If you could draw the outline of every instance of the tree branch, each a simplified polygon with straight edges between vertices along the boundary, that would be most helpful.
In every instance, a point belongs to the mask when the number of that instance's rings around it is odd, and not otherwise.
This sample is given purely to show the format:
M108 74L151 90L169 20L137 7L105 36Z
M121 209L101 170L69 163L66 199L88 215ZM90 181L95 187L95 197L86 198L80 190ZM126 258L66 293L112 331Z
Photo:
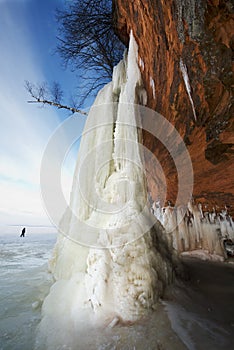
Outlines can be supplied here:
M66 109L72 112L73 113L77 113L88 116L88 113L74 107L70 107L56 102L46 100L38 98L36 98L36 99L32 101L33 100L26 101L29 103L39 103L46 104L57 107L59 109Z
M31 103L39 103L45 105L45 104L56 107L59 109L65 109L70 111L73 113L78 113L83 115L87 115L88 113L76 108L74 101L73 102L73 107L65 105L60 102L60 98L62 97L63 93L58 83L54 82L52 88L52 92L49 88L45 83L43 83L39 85L35 85L29 82L30 81L25 81L25 87L26 89L34 100L30 100L26 102ZM49 94L49 98L48 100L48 96Z

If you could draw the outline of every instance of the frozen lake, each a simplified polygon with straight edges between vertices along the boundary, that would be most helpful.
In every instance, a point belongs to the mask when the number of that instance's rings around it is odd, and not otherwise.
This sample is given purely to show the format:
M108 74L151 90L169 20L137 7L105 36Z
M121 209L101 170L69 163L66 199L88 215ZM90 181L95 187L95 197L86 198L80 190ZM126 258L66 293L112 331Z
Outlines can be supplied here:
M158 309L147 318L133 325L122 326L118 325L112 329L100 329L80 336L74 334L69 344L65 343L56 349L92 350L96 349L143 350L178 350L182 349L199 350L209 349L216 350L232 348L234 344L234 265L229 263L205 262L194 259L184 259L185 264L190 272L190 280L176 283L171 289L163 302L158 304ZM45 296L47 295L52 282L52 277L47 271L47 263L56 239L56 234L26 234L26 238L20 238L17 234L0 235L0 274L1 278L0 293L0 350L30 350L34 348L36 328L40 320L40 307Z
M26 234L26 238L20 238L19 234L14 234L0 235L0 278L1 282L0 287L0 349L33 349L35 334L35 329L40 319L40 306L46 294L48 293L52 280L51 276L47 273L47 262L49 258L56 239L56 234Z

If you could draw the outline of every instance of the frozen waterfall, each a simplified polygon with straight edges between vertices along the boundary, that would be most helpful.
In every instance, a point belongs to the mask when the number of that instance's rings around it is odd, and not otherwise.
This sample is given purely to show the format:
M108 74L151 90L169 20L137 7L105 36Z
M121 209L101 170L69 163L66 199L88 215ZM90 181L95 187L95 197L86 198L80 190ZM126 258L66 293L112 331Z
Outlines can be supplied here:
M38 339L44 339L46 348L56 348L56 342L65 341L64 339L84 326L85 322L95 324L104 324L135 321L154 308L165 287L172 279L172 264L161 255L153 242L144 171L140 148L140 140L138 104L146 104L146 93L142 85L141 76L138 66L138 47L131 33L128 55L126 53L124 58L114 69L113 80L100 91L90 111L82 138L75 172L70 205L61 222L61 230L50 265L55 281L48 296L44 301Z

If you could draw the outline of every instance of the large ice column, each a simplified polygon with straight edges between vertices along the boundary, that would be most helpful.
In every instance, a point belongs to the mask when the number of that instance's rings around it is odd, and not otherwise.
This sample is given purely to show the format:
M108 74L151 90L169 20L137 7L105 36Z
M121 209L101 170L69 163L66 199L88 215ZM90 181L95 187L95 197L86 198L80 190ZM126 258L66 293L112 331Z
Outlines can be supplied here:
M129 51L114 70L113 81L100 91L89 114L82 138L75 172L70 205L61 222L61 230L50 266L56 281L43 305L43 318L40 326L41 334L46 334L51 324L59 323L60 329L75 328L85 319L84 314L91 320L97 320L117 318L126 321L135 321L154 307L158 297L162 295L163 289L170 281L172 271L170 263L160 255L153 244L152 233L149 227L149 212L145 179L139 143L139 132L137 122L139 118L137 103L146 103L146 94L142 85L141 76L138 66L138 56L137 45L131 33Z

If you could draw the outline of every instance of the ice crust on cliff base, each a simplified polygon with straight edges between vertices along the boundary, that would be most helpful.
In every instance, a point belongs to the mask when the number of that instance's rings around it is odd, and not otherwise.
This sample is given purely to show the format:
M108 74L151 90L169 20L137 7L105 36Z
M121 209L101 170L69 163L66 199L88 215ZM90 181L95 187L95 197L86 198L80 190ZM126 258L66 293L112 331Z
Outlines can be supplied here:
M139 119L137 103L146 104L146 95L142 85L141 76L138 66L138 51L136 41L131 33L128 55L114 68L113 80L100 91L90 111L82 138L75 172L71 197L71 203L61 222L61 233L56 244L50 266L56 280L43 304L38 340L44 339L47 348L53 348L54 342L58 343L84 327L84 323L97 324L107 324L114 319L133 323L154 308L165 287L172 280L172 266L169 259L160 254L153 240L147 198L146 184L139 144L139 132L136 121ZM165 250L166 242L164 236L163 242Z
M228 257L224 246L224 241L228 239L234 242L234 225L232 217L228 214L227 210L216 211L214 207L212 212L203 209L201 204L196 205L190 202L186 210L182 207L173 207L170 205L166 207L162 208L159 201L153 203L153 211L155 216L161 223L165 229L166 234L171 246L180 254L200 257L204 260L217 260L222 261Z

